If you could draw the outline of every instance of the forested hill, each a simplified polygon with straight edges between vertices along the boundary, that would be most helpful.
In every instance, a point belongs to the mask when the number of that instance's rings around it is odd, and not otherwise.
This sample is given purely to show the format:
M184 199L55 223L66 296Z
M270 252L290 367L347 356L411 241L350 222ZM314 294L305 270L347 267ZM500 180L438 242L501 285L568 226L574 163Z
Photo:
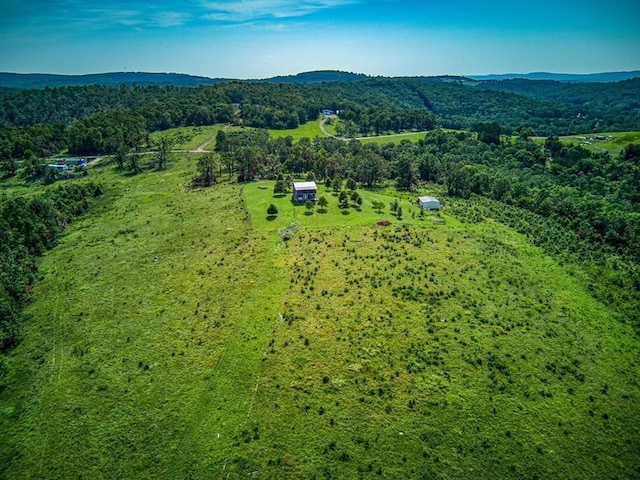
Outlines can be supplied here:
M329 70L325 70L321 71L317 71L305 72L294 75L272 77L264 81L274 83L287 83L302 84L326 82L348 82L364 80L371 77L364 74L359 74L348 72Z
M477 85L481 88L518 94L558 103L566 103L578 107L589 109L605 110L611 108L633 115L640 113L640 77L613 83L565 83L549 80L537 80L517 79L488 82L483 82Z
M226 79L212 78L174 73L117 72L79 75L33 74L24 74L0 72L0 87L6 87L20 89L36 89L48 87L75 86L97 85L114 86L125 85L129 86L136 85L159 85L192 86L217 83L227 81Z
M194 126L225 122L262 128L293 128L315 118L323 108L342 111L355 122L356 134L374 134L384 130L411 129L420 128L420 123L393 122L393 118L431 115L437 127L467 129L480 122L497 122L504 133L518 132L524 127L538 135L573 134L597 131L640 130L640 91L637 80L607 84L554 84L530 89L534 93L524 94L498 90L502 82L483 84L422 78L407 79L370 78L356 82L329 82L302 84L232 81L194 87L156 86L113 87L97 85L24 90L0 99L0 127L24 127L59 124L81 129L87 128L113 130L131 118L136 130L149 131L181 126ZM520 85L515 80L504 85Z
M81 86L93 85L114 86L124 85L129 86L137 85L142 86L156 85L161 86L165 85L190 87L242 80L226 78L214 78L174 73L116 72L79 75L33 74L27 74L0 72L0 88L15 89L41 89L46 87ZM259 81L273 83L281 83L304 84L326 82L346 82L363 80L371 77L364 74L330 70L324 70L300 73L295 75L277 76L260 80L243 80L248 82ZM1 89L0 95L4 95Z
M550 80L562 82L586 82L590 83L599 82L616 82L640 77L640 71L615 72L608 72L588 74L566 74L560 73L538 72L523 74L514 73L504 74L476 75L470 75L469 77L480 81L491 80L524 79L531 80Z

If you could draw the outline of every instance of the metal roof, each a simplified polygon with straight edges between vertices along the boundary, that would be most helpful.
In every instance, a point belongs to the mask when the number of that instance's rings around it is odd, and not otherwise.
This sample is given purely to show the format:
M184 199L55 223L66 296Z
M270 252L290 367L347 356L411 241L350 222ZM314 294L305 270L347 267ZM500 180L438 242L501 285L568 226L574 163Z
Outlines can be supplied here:
M421 196L420 198L419 196L419 201L424 203L427 202L438 202L439 204L439 200L434 197L430 196Z
M310 181L306 182L295 182L293 183L293 187L296 191L307 190L317 190L317 186L315 182L313 181Z

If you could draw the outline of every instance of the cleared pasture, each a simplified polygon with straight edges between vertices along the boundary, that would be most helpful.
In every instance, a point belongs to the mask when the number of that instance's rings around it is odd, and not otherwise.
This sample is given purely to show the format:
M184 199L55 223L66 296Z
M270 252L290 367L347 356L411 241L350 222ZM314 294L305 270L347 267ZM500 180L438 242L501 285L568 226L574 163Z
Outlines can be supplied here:
M11 377L0 396L0 476L7 478L519 478L638 477L638 342L631 327L621 324L557 263L512 230L488 218L470 225L448 214L449 199L438 188L427 192L442 198L444 224L436 224L411 204L415 194L359 189L363 206L339 208L336 194L319 187L330 202L325 213L292 203L289 195L273 197L273 182L223 184L196 191L186 188L195 170L196 156L180 155L167 171L118 176L109 165L93 169L92 176L108 187L100 206L72 226L58 247L44 255L22 342L9 356ZM389 204L398 199L404 211L402 221L390 213ZM275 220L266 218L270 202L280 210ZM386 203L382 214L373 209L372 200Z
M595 153L606 152L612 155L617 155L628 145L634 143L640 143L640 132L610 132L606 133L596 133L585 135L579 135L559 137L562 142L569 143L575 145L579 145ZM597 140L596 137L604 137L606 140Z

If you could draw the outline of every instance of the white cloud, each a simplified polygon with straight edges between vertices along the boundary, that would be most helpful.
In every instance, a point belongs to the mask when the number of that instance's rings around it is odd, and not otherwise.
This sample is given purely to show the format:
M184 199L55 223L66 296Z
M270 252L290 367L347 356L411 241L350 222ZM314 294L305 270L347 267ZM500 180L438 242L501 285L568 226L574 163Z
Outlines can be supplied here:
M165 12L160 12L153 17L153 21L155 25L162 27L170 27L181 26L189 20L190 16L189 14L177 12L167 11L163 11Z
M305 16L320 10L361 3L363 0L219 0L204 3L205 8L211 12L204 17L209 20L227 22L244 22L252 20L270 18L287 18Z

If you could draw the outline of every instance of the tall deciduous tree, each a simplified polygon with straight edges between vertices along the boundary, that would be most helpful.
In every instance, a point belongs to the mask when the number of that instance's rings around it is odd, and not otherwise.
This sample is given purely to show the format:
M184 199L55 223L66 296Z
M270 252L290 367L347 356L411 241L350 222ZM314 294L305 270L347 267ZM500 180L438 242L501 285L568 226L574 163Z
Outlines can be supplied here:
M167 137L163 137L160 141L158 145L158 151L155 157L156 167L157 170L164 170L171 159L171 140Z
M197 175L196 180L199 185L204 186L210 186L217 182L216 181L215 171L217 162L216 163L216 158L213 154L209 153L203 156L198 160L197 167Z

